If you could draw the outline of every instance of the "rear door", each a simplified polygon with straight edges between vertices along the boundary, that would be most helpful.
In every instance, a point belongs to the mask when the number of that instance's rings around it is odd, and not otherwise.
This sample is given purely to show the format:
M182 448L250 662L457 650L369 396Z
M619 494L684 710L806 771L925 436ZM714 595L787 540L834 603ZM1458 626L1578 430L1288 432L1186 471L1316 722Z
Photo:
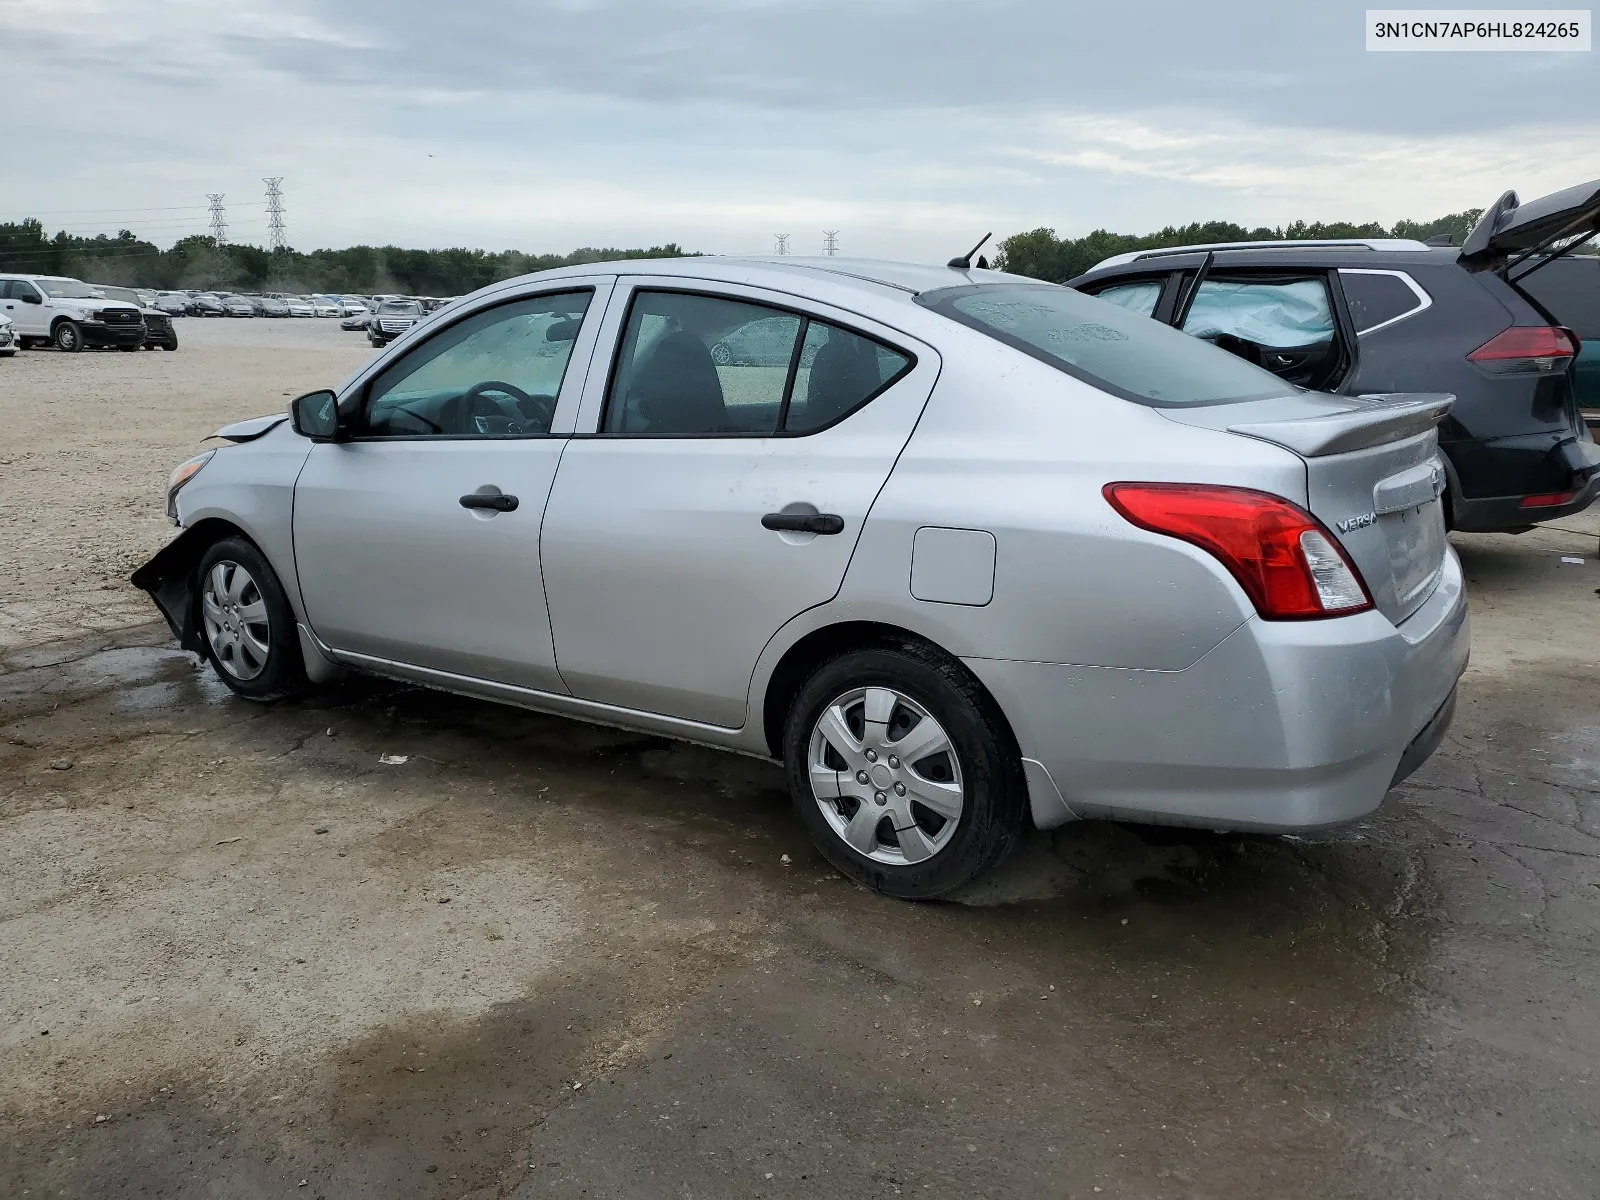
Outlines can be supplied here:
M595 432L574 438L561 462L545 520L542 553L557 664L571 693L591 700L732 728L743 724L750 677L761 649L788 619L836 595L870 507L915 426L939 370L933 350L860 318L747 287L695 281L621 280L599 353L613 345L611 379L592 378L579 426ZM761 354L732 352L759 340Z

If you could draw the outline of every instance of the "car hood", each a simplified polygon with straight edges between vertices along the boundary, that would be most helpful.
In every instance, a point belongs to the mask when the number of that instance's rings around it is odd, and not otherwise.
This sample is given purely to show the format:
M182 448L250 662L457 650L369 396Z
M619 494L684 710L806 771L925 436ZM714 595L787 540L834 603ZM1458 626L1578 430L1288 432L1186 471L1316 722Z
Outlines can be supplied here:
M288 413L278 413L233 423L219 429L211 436L237 443L250 441L260 437L288 419Z

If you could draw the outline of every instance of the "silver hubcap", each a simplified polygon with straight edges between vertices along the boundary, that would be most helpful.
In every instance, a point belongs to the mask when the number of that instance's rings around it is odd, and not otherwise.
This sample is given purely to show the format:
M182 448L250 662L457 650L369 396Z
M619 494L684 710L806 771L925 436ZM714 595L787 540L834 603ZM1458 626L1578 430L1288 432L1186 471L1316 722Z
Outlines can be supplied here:
M215 564L208 574L202 592L202 614L208 641L218 662L229 675L241 680L252 680L265 669L270 651L270 628L266 606L258 585L246 569L235 562L224 560Z
M812 793L829 826L851 848L876 862L902 866L922 862L942 850L954 835L965 803L960 761L948 736L936 720L916 702L891 688L871 687L847 692L822 709L809 743L808 770Z

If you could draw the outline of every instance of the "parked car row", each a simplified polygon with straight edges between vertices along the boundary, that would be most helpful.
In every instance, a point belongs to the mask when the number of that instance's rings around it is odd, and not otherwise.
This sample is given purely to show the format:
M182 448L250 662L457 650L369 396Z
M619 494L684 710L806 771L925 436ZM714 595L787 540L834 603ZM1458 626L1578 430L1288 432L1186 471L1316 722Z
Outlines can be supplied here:
M8 321L12 349L54 344L57 349L74 353L88 347L112 347L133 352L147 345L176 350L176 335L167 316L142 304L139 295L130 292L131 299L111 297L106 290L72 278L24 274L0 275L0 315Z
M316 317L331 318L370 313L378 303L365 297L321 295L303 296L280 293L255 294L224 292L196 292L192 293L161 293L162 297L169 297L163 310L172 312L181 307L186 315L227 317Z

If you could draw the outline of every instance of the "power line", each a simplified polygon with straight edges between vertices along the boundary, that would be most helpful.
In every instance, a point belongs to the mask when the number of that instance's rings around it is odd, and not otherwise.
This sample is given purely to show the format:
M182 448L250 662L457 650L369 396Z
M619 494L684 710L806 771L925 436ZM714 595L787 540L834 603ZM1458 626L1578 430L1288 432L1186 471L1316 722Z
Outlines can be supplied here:
M281 186L283 177L264 177L263 181L266 185L266 208L268 223L269 250L274 253L279 253L287 248L283 215Z
M213 240L216 249L221 250L226 243L227 235L227 227L223 202L225 193L207 194L210 211L210 221Z
M823 247L825 256L835 256L838 249L838 230L825 230Z

